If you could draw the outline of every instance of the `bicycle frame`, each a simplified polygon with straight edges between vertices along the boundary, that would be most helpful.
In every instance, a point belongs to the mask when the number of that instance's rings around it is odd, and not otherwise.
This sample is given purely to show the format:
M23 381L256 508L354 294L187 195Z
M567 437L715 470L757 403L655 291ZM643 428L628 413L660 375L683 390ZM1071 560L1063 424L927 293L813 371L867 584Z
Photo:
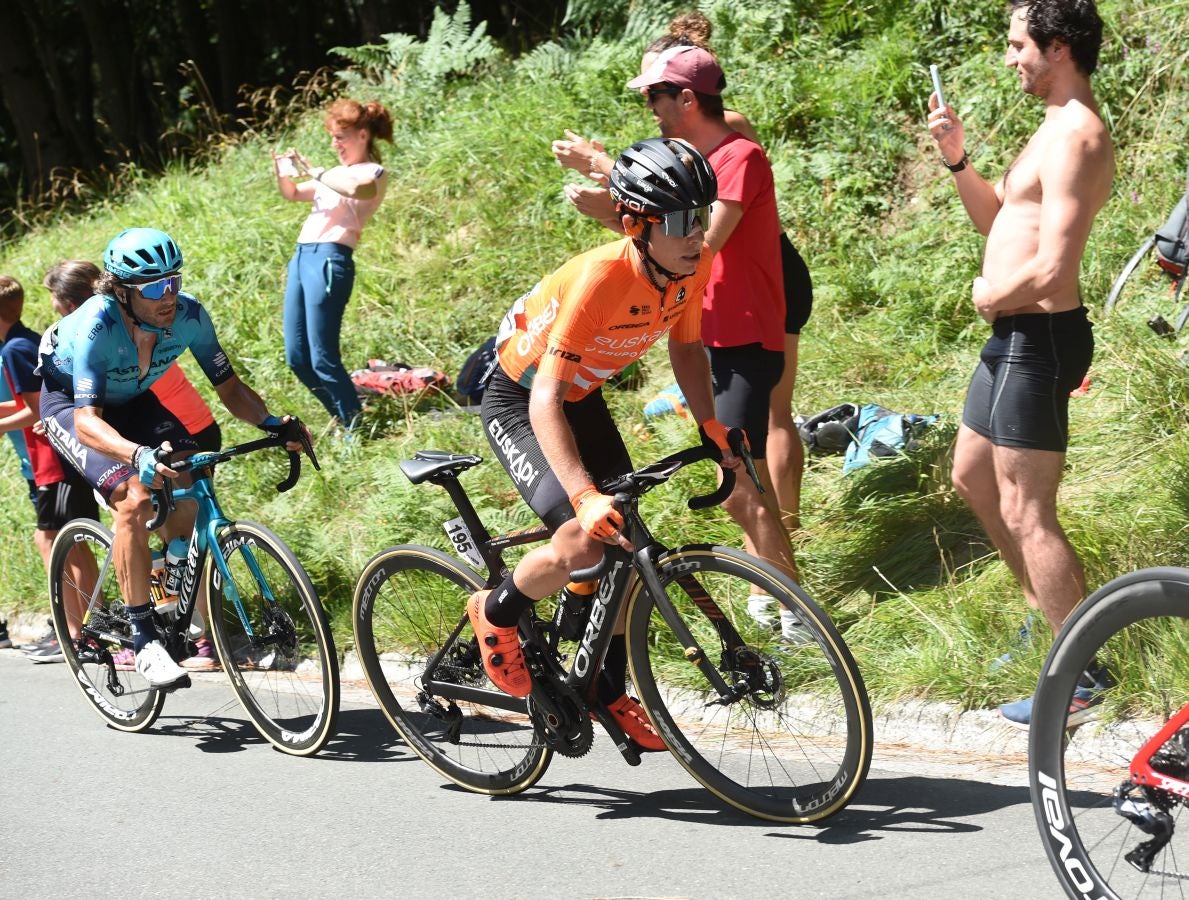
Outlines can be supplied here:
M521 635L527 638L526 655L536 655L536 661L582 698L613 739L625 759L633 766L641 761L620 726L597 699L596 680L631 588L633 571L641 578L643 588L686 651L687 659L700 670L726 703L736 699L745 687L729 685L701 648L668 596L656 573L655 559L667 550L648 530L638 511L639 496L619 494L625 534L636 549L631 553L616 545L607 545L602 562L590 570L570 574L574 581L598 580L585 627L567 672L556 658L557 642L550 623L529 611L520 622ZM455 549L472 561L476 554L488 571L485 587L493 588L508 575L501 552L506 548L547 539L551 534L545 525L494 537L484 526L458 478L459 469L446 469L424 479L445 488L460 516L445 525ZM425 677L421 687L431 695L449 700L461 700L519 713L527 712L526 700L490 690ZM716 625L729 646L742 646L744 642L711 598L693 578L681 581L691 598ZM464 613L447 639L426 665L426 673L433 673L469 620ZM535 682L531 696L537 704L550 703L545 691ZM655 464L657 472L665 472L672 459ZM478 457L462 457L468 467L480 461ZM734 483L729 483L715 495L729 493ZM703 498L705 506L712 505L711 498ZM693 461L693 455L687 454L685 461Z
M1189 704L1186 704L1168 720L1164 727L1153 736L1133 757L1130 768L1130 779L1133 784L1170 792L1182 798L1189 799L1189 782L1173 777L1154 769L1151 764L1151 760L1172 737L1189 723Z

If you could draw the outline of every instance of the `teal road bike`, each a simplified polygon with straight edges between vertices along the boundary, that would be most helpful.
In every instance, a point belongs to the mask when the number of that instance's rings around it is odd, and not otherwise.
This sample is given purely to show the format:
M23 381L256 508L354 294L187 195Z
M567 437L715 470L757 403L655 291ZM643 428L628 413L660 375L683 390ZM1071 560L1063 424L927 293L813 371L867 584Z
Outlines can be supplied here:
M304 757L319 752L334 732L340 696L338 662L329 623L312 583L296 556L278 536L259 523L229 520L218 503L213 482L214 466L248 453L283 446L283 438L272 436L215 452L202 452L168 465L180 472L192 472L191 487L173 487L169 481L153 497L158 512L148 529L157 530L177 501L195 501L198 512L176 597L164 593L157 573L150 580L151 598L157 610L157 626L168 652L179 662L195 653L193 623L205 587L211 632L217 656L242 707L260 734L281 752ZM49 581L53 621L69 670L88 702L112 728L138 733L151 727L163 708L166 693L149 685L130 665L132 634L112 559L113 531L95 520L75 519L62 528L51 550ZM290 473L276 488L288 491L300 478L300 454L289 452ZM304 451L317 469L317 461L308 442L303 439Z

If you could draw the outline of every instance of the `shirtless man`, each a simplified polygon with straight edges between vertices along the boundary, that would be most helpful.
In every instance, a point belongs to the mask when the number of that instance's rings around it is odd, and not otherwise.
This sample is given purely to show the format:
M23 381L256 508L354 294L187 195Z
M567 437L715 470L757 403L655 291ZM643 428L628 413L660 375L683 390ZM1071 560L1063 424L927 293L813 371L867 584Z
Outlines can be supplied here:
M954 486L972 508L1020 584L1029 605L1041 611L1055 633L1085 594L1084 570L1057 519L1056 500L1067 448L1069 392L1081 384L1094 353L1091 327L1080 298L1078 278L1080 263L1094 218L1109 197L1114 173L1114 148L1093 96L1090 79L1096 68L1103 27L1093 0L1013 0L1005 64L1017 71L1023 91L1045 101L1045 118L1023 151L995 185L977 174L966 155L964 128L952 109L931 96L928 125L970 219L987 240L981 275L973 283L972 298L976 311L993 329L971 383L956 444L953 477ZM1106 673L1094 673L1073 697L1080 710L1095 704ZM1012 724L1026 728L1030 722L1032 699L1000 706L1000 713Z

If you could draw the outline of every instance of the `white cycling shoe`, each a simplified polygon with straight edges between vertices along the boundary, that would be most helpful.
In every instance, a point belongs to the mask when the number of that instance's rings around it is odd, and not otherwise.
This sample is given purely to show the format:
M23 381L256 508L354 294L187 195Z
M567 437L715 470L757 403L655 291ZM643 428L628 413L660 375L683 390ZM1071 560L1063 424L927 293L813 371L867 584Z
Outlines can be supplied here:
M135 655L135 670L154 688L166 692L190 686L191 682L188 672L176 663L160 641L156 640L149 643Z

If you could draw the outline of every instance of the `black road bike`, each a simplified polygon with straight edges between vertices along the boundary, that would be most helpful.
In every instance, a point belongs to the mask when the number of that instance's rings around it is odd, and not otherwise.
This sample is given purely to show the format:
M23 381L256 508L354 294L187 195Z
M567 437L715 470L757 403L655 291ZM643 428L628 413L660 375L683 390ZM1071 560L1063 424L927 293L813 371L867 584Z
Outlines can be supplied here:
M531 609L520 621L522 644L534 687L525 700L508 696L488 681L464 606L472 592L498 584L507 575L503 549L549 538L545 526L494 537L483 526L458 477L482 459L426 450L399 465L412 483L444 486L460 516L445 524L455 548L468 562L428 546L400 545L384 549L368 562L357 582L352 608L355 644L370 686L390 722L415 752L446 778L474 792L499 795L522 792L540 780L555 753L576 758L589 752L593 739L592 717L604 728L628 764L640 764L640 751L597 698L596 684L616 620L624 610L631 680L649 718L676 759L705 787L734 807L761 818L788 823L812 823L842 810L865 779L872 754L872 720L866 689L855 662L835 626L797 584L771 566L735 549L702 543L670 548L660 545L640 518L639 497L693 462L716 458L716 452L695 446L603 485L617 500L634 553L610 545L598 570L571 573L575 581L600 579L594 596L578 616L562 602L550 619ZM753 586L776 598L799 619L802 642L784 643L779 632L755 623L746 611ZM719 491L687 501L693 510L718 504L732 491L735 473L727 471Z
M158 514L147 528L158 529L176 500L194 500L199 508L173 613L158 613L156 623L166 649L179 662L196 652L189 631L200 590L200 578L205 577L209 601L210 626L219 660L246 713L262 736L285 753L306 757L319 751L333 734L340 696L337 656L327 618L311 581L295 555L279 537L260 524L226 519L214 494L213 466L249 452L283 446L283 438L272 436L215 452L202 452L176 462L160 459L178 472L193 472L192 486L173 489L169 480L154 496ZM54 625L69 669L87 700L108 724L123 731L138 732L151 727L162 709L166 692L151 687L127 661L133 637L112 558L113 533L107 527L90 519L75 519L62 528L51 550L49 581ZM290 471L277 490L289 490L300 477L300 456L290 451ZM155 574L150 580L150 593L155 606L166 600ZM306 453L317 468L312 449L303 438Z

